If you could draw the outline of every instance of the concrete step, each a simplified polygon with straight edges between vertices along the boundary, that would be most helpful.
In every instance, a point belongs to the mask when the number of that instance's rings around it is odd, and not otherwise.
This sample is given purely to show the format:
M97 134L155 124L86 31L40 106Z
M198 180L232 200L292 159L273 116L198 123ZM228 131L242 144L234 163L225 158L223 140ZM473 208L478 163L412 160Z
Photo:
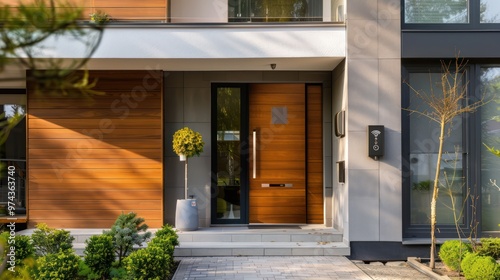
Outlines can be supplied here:
M174 255L179 257L196 256L307 256L318 256L329 255L348 256L350 253L350 248L343 241L343 235L339 232L331 228L327 228L320 226L303 226L296 228L286 228L274 227L254 229L245 227L221 227L201 228L195 231L178 232L180 245L175 251Z
M179 257L204 256L346 256L350 255L350 248L342 242L189 242L182 243L175 249L174 256Z
M219 227L201 228L195 231L178 231L180 245L176 249L174 255L179 257L198 256L312 256L350 256L350 248L343 240L343 235L334 229L321 226L307 226L294 228L266 227L255 229L244 226L238 227ZM86 240L93 235L102 234L103 229L68 229L75 238L73 246L77 255L83 255ZM26 230L21 234L30 234L30 230ZM157 230L151 229L153 233Z

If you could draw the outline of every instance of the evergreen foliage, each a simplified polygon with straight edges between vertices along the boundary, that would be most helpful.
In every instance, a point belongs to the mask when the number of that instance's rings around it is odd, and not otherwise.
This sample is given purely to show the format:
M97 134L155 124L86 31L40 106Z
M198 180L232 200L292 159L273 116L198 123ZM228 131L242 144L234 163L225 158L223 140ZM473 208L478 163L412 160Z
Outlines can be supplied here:
M90 269L92 273L100 279L107 278L109 275L112 264L115 258L113 242L112 236L104 234L90 237L86 242L86 247L84 251L84 262Z
M480 245L477 249L477 253L480 255L493 257L495 259L500 259L500 238L481 238L480 241Z
M476 253L468 253L464 258L461 264L461 267L465 276L467 280L495 280L500 279L500 265L496 263L495 259L490 256L481 256Z
M66 251L73 248L74 237L70 235L70 232L62 229L56 229L48 227L45 223L39 223L31 236L35 250L36 256L44 256L50 254L55 254L60 252L58 251Z
M138 217L136 213L132 212L126 214L121 213L109 231L104 231L103 233L112 237L114 250L118 258L118 264L121 265L122 259L131 253L134 245L140 246L151 237L151 232L147 232L148 226L144 222L144 218Z
M443 243L440 248L439 252L439 256L445 265L451 269L455 271L459 271L461 262L465 255L466 254L472 252L470 244L461 242L460 240L448 240Z
M62 250L57 253L50 253L37 259L37 265L35 271L35 279L40 280L52 280L56 279L61 280L72 280L77 279L80 258L71 250Z

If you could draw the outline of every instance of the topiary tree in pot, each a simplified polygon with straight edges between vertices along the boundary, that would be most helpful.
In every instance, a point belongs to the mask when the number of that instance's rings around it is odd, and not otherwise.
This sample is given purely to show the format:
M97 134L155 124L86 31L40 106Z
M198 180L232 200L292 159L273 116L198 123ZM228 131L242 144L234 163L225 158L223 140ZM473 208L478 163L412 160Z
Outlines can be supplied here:
M176 228L180 230L196 230L198 222L196 199L188 199L188 158L195 156L199 156L203 151L204 142L200 133L195 131L185 126L184 128L180 129L174 133L172 143L174 152L179 156L181 161L184 161L185 165L185 194L184 200L177 200L176 217Z

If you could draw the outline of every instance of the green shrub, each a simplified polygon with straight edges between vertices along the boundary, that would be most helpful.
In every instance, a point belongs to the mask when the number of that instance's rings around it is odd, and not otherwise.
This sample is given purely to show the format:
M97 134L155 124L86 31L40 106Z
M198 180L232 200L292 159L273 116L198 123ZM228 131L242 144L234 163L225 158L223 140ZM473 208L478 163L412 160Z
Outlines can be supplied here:
M176 246L179 245L178 240L177 242L178 236L176 232L170 225L167 224L165 225L155 233L155 238L168 237L174 237L176 241L176 243L172 245Z
M85 264L89 267L92 273L98 276L98 278L108 277L110 270L112 264L115 258L114 251L113 240L110 235L97 235L91 237L85 242L86 246L84 252L84 260Z
M92 269L86 264L85 264L84 260L80 260L79 263L78 272L78 276L82 279L93 280L104 279L92 271Z
M480 245L477 249L477 253L480 255L493 257L495 259L499 259L500 257L500 238L481 238L480 241Z
M173 267L174 263L174 257L173 257L175 246L179 244L178 239L178 235L170 226L166 225L156 232L155 237L151 239L146 248L134 252L127 257L125 266L127 271L127 275L132 279L165 279L170 275L170 271Z
M148 246L148 247L133 252L126 258L124 262L128 277L141 280L146 279L161 280L166 278L170 273L173 261L171 256L165 250L159 246Z
M26 258L34 257L35 250L33 245L29 236L20 235L16 235L15 240L14 238L15 243L16 261L16 266L21 266Z
M58 253L60 250L65 251L73 248L72 242L74 241L74 237L70 235L70 232L62 229L56 229L48 227L45 223L39 223L31 236L36 253L37 256L45 256L45 255Z
M112 236L114 249L117 255L118 259L118 265L120 265L124 257L131 253L134 245L140 245L151 237L151 232L146 232L148 226L144 223L144 219L140 217L137 217L137 214L133 212L126 214L121 213L110 230L102 233ZM141 234L140 232L145 232Z
M490 256L481 256L476 253L468 253L462 261L461 266L463 272L466 279L471 280L493 280L500 279L500 266L496 263L495 259Z
M73 280L77 278L79 268L79 264L80 258L71 250L62 250L57 253L53 254L48 254L42 257L37 260L37 267L35 271L35 279L43 280L47 279L56 280L54 279L65 280Z
M34 253L34 248L32 244L29 236L25 236L17 235L12 239L10 237L10 232L5 232L0 235L0 241L1 245L4 249L2 259L7 257L5 270L0 274L0 280L9 279L7 280L16 279L32 279L31 275L33 268L35 264ZM11 247L14 247L15 256L15 260L14 260L7 256L8 253L12 254L11 250L10 252Z
M439 256L442 261L446 266L455 271L459 271L460 267L460 264L466 253L472 252L470 244L462 242L458 240L446 240L440 247Z

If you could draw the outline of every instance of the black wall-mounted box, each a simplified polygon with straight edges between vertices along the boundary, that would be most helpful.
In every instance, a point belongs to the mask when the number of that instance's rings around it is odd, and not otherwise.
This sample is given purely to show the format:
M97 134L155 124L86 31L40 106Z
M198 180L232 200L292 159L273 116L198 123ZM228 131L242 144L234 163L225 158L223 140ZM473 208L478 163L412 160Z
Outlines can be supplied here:
M369 125L368 128L368 156L376 160L377 160L384 155L385 147L384 149L385 143L384 137L385 135L385 129L383 125Z

